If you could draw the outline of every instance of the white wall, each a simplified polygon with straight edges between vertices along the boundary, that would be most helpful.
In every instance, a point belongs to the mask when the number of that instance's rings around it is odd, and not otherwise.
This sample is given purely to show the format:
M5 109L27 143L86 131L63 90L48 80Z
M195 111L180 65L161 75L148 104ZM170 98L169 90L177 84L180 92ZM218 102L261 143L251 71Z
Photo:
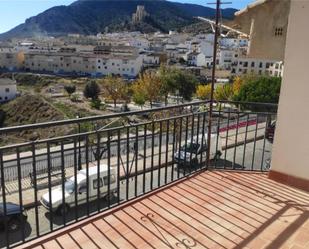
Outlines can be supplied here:
M308 61L309 53L308 47L309 41L308 25L309 23L309 1L292 0L289 21L285 54L285 66L283 76L283 81L280 98L279 107L279 112L272 157L272 170L292 176L309 180L309 89L308 75L309 67Z
M4 79L0 79L0 103L3 102L5 102L14 99L16 96L17 91L16 82L14 82L10 79L8 79L2 78Z

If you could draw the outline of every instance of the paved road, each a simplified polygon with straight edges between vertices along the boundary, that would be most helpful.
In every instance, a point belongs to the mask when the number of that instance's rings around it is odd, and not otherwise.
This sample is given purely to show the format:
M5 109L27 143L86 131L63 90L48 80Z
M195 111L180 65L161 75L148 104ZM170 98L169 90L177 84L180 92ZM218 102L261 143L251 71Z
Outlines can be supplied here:
M271 144L264 140L260 140L255 143L254 142L248 143L245 147L244 145L229 149L224 152L220 160L216 164L216 168L229 168L242 169L243 166L247 169L259 170L265 164L265 160L271 157ZM51 216L44 207L40 206L38 208L39 224L39 229L40 235L50 231L51 224L54 229L63 225L63 218L55 215ZM120 201L125 201L127 197L125 192L128 186L128 198L132 198L143 193L143 175L139 175L136 179L132 177L129 181L129 185L127 186L126 181L122 181L120 185L119 197ZM172 176L175 179L183 176L183 169L175 165L160 169L160 178L161 185L165 185L165 180L170 183ZM28 215L28 221L25 226L24 235L26 239L36 236L35 208L32 208L27 211ZM73 208L69 215L66 218L66 223L74 222L76 213L79 218L86 217L87 213L87 205L83 204L77 208ZM157 188L159 179L158 175L159 170L155 170L152 175L150 172L145 174L145 190L146 192L151 190L151 182L153 182L153 188ZM21 231L10 234L9 237L10 243L15 243L22 240L22 236ZM96 212L98 206L96 201L89 204L90 213ZM0 248L5 247L5 237L3 232L0 232ZM99 202L102 209L107 208L107 202L103 200ZM118 201L118 197L115 197L112 201L112 205L116 205ZM137 191L135 194L135 180L137 180ZM213 167L215 164L213 161Z
M8 160L4 158L4 177L6 181L10 181L18 179L17 160L13 159ZM64 164L66 168L73 167L78 160L79 159L74 156L79 154L79 145L77 140L75 150L73 145L69 148L64 150L63 157L64 155ZM21 178L29 177L29 173L33 171L33 160L31 153L27 153L26 152L27 156L21 156L20 161L20 174ZM48 158L46 152L41 155L36 155L35 159L36 161L36 169L39 171L47 168ZM51 152L50 155L51 167L61 167L61 155L60 148L58 148L57 151ZM227 128L234 129L237 123L235 119L229 121L225 120L220 122L220 129L223 135L225 135ZM81 156L81 164L86 164L86 150L82 140L80 152ZM126 155L126 148L127 138L122 137L120 145L121 154ZM91 147L89 144L88 155L90 161L95 160L93 154L96 149L95 145ZM117 155L117 141L114 142L111 142L110 150L112 155ZM143 150L144 137L139 133L138 145L139 152ZM146 147L151 149L152 143L152 136L148 133L146 141ZM131 134L130 144L129 149L132 153L133 149L133 144L136 139L135 134ZM159 134L155 134L154 139L154 143L156 147L159 143ZM245 124L247 120L247 117L239 117L239 123ZM250 124L253 130L255 127L254 122L256 117L250 117L251 122ZM165 144L166 135L162 132L162 144ZM201 117L199 131L202 132L202 119ZM173 135L169 133L169 141L171 142L173 139ZM190 138L191 128L188 128L188 138ZM185 131L183 131L182 140L186 139L185 138ZM103 155L103 159L107 157L106 151ZM106 147L106 143L102 144L102 148ZM206 133L207 125L206 123L204 129ZM196 125L195 132L198 130ZM195 126L197 122L195 119ZM213 126L216 128L216 125Z

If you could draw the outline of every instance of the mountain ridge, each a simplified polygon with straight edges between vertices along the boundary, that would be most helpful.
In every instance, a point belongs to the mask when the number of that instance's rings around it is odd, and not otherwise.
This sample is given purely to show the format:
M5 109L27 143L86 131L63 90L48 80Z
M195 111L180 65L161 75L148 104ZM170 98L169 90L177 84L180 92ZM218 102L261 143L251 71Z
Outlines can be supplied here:
M103 33L108 26L109 31L121 31L125 30L132 31L151 32L156 30L166 32L169 30L177 30L185 26L190 25L196 22L193 16L204 16L210 18L215 16L215 10L211 8L195 4L179 3L162 0L78 0L67 6L55 6L35 16L28 18L24 23L19 25L7 32L0 34L0 39L23 38L37 36L57 36L66 35L70 33L77 33L85 35L94 35L98 33ZM131 21L132 15L136 10L137 5L144 5L146 11L150 15L139 25L133 25ZM236 9L222 9L222 17L228 19L232 19Z

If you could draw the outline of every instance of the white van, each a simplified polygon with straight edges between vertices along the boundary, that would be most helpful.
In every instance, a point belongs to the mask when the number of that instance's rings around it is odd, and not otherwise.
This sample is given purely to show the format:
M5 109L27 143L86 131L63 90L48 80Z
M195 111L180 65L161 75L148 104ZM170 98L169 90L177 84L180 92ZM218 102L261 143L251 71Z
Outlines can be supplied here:
M203 135L194 136L192 140L190 136L190 139L185 144L181 146L179 151L178 151L174 154L174 158L175 162L181 165L190 165L195 166L206 161L207 149L207 133ZM212 159L219 158L222 154L222 146L220 136L217 136L217 134L211 134L211 139L210 146L211 144L210 153L210 159ZM202 141L203 139L203 143L202 145Z
M75 206L75 191L77 191L77 204L87 203L87 175L86 168L82 170L77 173L77 189L75 189L75 178L74 176L69 179L65 182L64 188L64 192L65 200L63 201L63 196L62 185L56 187L51 190L51 197L52 203L50 203L49 198L49 192L45 193L41 198L41 203L46 209L50 210L50 206L52 207L51 210L61 215L68 212L70 208ZM101 197L111 198L115 192L117 187L117 176L115 168L110 168L110 192L108 192L108 166L103 164L100 167L100 171L99 182L98 180L97 167L90 167L88 172L89 180L88 193L89 197L89 201L97 200L98 189L98 185L100 188L100 193Z

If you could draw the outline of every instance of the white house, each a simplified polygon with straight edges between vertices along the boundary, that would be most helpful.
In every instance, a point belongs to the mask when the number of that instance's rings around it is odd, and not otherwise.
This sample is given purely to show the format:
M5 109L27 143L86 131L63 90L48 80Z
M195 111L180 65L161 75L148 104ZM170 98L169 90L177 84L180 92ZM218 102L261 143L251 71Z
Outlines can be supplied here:
M232 63L233 63L235 59L235 55L237 55L237 52L233 50L225 49L220 49L220 50L217 55L218 66L220 69L229 70L231 69Z
M213 55L213 43L212 43L208 41L204 41L200 42L200 49L199 47L200 52L204 54L207 57L212 57Z
M199 52L190 52L186 54L187 65L190 66L206 66L206 58L204 54Z
M0 78L0 103L5 102L6 102L15 98L17 93L17 90L16 81L8 78Z

